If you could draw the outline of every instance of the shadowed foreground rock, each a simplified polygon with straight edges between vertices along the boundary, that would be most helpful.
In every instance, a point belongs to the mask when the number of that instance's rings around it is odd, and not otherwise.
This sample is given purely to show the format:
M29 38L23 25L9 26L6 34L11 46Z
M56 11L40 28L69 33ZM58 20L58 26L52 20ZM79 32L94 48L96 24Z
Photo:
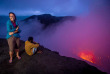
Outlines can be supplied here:
M20 54L22 58L23 59L19 60L15 57L15 53L14 56L13 63L11 64L8 63L9 58L8 51L8 45L6 40L4 39L0 39L0 74L107 74L105 73L100 71L96 68L92 66L91 66L85 62L83 61L72 58L67 57L63 56L60 56L57 52L53 51L48 50L50 49L45 48L42 46L41 45L39 49L42 49L43 53L41 54L36 53L35 55L31 56L29 56L25 53L24 48L24 41L21 41L21 43Z

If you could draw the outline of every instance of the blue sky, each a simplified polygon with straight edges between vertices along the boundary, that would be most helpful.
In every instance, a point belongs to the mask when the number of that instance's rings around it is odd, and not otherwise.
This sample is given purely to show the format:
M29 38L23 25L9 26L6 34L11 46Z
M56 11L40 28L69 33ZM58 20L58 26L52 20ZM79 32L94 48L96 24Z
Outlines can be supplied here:
M79 15L83 13L88 13L90 11L90 7L93 5L95 4L93 3L99 3L100 5L107 4L105 5L109 4L110 1L108 0L0 0L0 15L8 15L8 13L12 11L13 12L15 12L15 14L20 15L32 15L47 14L51 14L57 16L75 16Z

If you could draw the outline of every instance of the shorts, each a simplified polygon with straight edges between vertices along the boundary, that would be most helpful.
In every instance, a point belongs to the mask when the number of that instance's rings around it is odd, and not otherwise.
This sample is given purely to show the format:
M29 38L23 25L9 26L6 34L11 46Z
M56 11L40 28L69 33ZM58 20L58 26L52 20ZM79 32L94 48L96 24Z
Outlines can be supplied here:
M32 48L33 55L34 53L35 55L35 53L37 50L37 48Z
M12 51L12 53L14 49L19 49L20 47L20 38L14 37L13 35L8 39L7 39L9 47L9 51Z

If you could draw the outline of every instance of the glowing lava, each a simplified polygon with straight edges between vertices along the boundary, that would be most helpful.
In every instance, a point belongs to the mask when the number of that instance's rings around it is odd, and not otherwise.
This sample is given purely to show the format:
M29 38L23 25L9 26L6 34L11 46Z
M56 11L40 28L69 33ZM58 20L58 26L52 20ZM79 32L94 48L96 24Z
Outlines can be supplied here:
M80 52L79 54L79 57L92 63L96 63L95 62L94 54L90 52L86 52L88 51L84 52Z

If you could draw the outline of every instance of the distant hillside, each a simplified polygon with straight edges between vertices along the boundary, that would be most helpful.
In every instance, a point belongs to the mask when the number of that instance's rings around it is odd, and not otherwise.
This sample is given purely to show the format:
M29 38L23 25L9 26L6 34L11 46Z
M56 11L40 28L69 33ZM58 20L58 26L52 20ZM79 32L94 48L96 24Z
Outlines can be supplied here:
M49 14L44 14L40 15L34 15L27 18L22 21L28 22L30 20L34 20L32 19L36 20L34 19L39 20L40 23L45 25L44 26L43 29L44 27L44 29L48 26L52 24L60 22L66 20L75 20L75 17L73 16L65 16L59 17L53 16Z

